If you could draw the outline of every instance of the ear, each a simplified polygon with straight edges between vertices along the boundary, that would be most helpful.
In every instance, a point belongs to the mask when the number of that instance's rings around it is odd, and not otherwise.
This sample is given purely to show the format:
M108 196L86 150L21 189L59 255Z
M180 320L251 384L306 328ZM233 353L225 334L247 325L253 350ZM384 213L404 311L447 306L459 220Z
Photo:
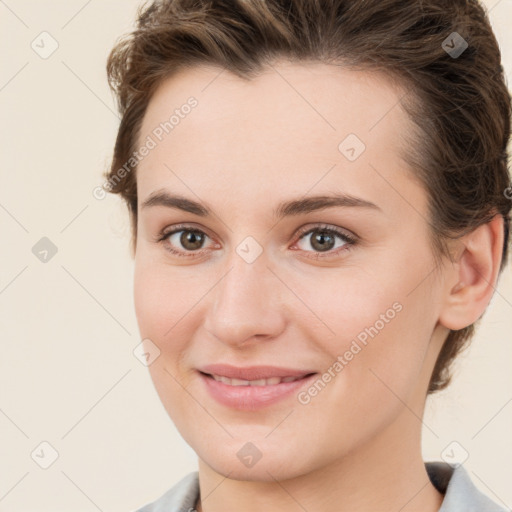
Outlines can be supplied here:
M492 220L459 239L458 243L461 248L460 255L448 273L443 303L438 323L452 330L459 330L472 324L482 316L494 293L501 261L504 237L504 220L501 214L496 214Z

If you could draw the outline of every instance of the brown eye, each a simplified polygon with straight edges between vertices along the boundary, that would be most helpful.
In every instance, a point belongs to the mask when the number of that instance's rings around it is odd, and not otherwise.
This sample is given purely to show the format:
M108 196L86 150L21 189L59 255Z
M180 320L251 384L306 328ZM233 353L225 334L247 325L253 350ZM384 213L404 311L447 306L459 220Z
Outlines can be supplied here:
M163 240L175 250L187 252L196 251L203 247L206 235L201 231L190 229L177 229L164 235Z
M204 233L197 231L183 230L176 233L182 233L180 237L179 236L179 241L182 247L187 250L192 251L197 250L201 248L204 242Z
M349 248L355 244L355 239L343 232L333 228L317 226L301 234L298 245L301 250L319 255L323 253L330 253L327 255L333 255L341 251ZM309 240L309 244L313 250L312 251L307 248L307 244L303 243ZM341 244L336 245L337 240L341 240ZM301 247L299 246L305 244Z
M335 244L335 237L328 232L324 231L318 231L310 238L311 246L315 249L319 251L327 251L333 248Z
M181 225L175 225L173 229L166 228L160 232L156 241L162 244L164 248L174 256L181 257L198 257L202 255L207 251L216 247L215 242L203 231L193 226ZM210 246L205 245L206 238L210 240Z

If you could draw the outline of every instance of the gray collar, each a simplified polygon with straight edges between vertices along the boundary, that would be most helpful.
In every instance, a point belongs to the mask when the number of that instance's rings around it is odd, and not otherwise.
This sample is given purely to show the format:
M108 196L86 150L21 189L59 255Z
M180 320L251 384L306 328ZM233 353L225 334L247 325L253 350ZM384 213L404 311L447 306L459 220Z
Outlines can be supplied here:
M445 496L439 512L508 512L505 508L499 506L478 490L472 482L466 470L461 466L454 468L445 462L426 462L425 466L429 477L433 485ZM196 471L187 475L159 498L137 510L136 512L193 512L199 496L199 487L198 472Z
M507 512L507 511L478 490L471 480L468 473L462 465L455 468L444 462L425 462L427 472L432 483L441 493L445 495L442 505L438 512Z

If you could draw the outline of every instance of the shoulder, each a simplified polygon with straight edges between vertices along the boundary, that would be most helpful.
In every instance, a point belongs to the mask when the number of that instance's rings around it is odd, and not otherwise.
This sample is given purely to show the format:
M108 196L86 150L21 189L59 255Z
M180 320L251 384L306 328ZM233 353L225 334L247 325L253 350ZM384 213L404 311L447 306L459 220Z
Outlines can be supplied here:
M507 510L482 493L474 484L465 468L461 465L455 467L443 462L425 462L427 472L432 483L440 492L444 494L444 499L438 512L507 512Z
M192 512L199 496L199 490L198 471L190 473L184 477L157 499L139 509L134 512L172 512L176 511L183 512Z

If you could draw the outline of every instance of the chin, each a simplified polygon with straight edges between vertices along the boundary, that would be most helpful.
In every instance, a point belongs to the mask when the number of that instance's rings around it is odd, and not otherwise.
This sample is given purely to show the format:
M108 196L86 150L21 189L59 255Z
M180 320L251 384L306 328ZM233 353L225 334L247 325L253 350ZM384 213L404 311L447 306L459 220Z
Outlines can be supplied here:
M301 476L311 471L305 453L300 453L300 461L296 455L300 451L292 446L288 446L285 452L278 453L274 449L260 452L260 458L254 447L244 443L236 442L236 448L232 449L228 446L223 446L219 452L214 448L203 451L197 451L200 461L217 473L234 480L270 482L286 480ZM253 457L251 461L251 452Z

